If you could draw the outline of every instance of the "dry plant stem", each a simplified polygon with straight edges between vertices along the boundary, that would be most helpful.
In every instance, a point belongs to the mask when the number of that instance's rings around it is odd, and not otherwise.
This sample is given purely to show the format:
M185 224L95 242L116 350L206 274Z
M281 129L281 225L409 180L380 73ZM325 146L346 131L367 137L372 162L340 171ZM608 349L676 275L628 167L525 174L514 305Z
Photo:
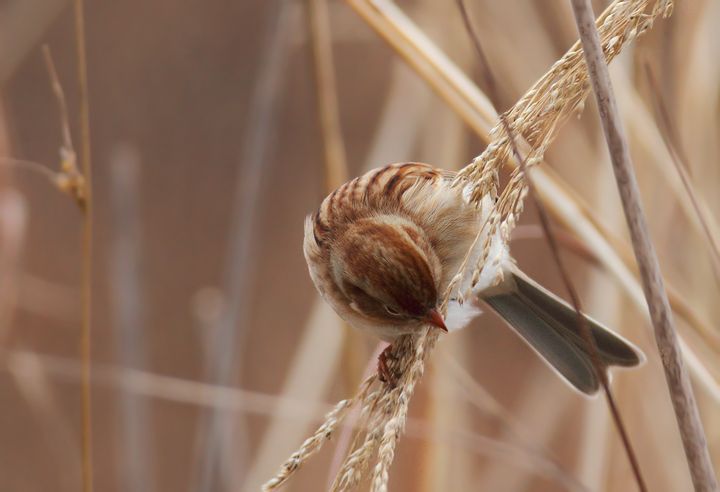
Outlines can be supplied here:
M356 403L362 404L360 429L351 450L344 460L332 488L333 492L348 491L359 483L375 455L375 464L371 476L371 492L387 492L389 469L394 457L395 446L404 428L409 402L416 384L422 376L427 359L438 337L439 330L427 328L418 334L401 336L393 343L392 356L387 363L391 372L402 375L396 386L391 388L388 384L381 384L377 390L370 394L370 387L378 377L374 374L363 383L361 391L351 399L341 401L328 416L325 422L282 467L278 475L263 486L265 492L274 490L284 483L310 456L319 450L324 440L328 438Z
M287 412L283 414L286 419L304 418L309 415L313 420L322 421L323 417L316 403L303 399L285 397L187 380L114 365L93 364L93 384L129 392L148 398L186 405L196 405L200 407L215 407L218 402L217 394L221 393L226 396L220 400L226 409L263 416L272 415L281 400L286 400ZM481 456L497 456L514 463L521 469L532 471L550 480L555 480L569 490L582 492L586 490L556 464L529 449L470 432L463 429L453 429L444 435L451 444L461 446ZM2 359L12 359L23 365L35 364L58 382L74 384L79 381L81 373L81 363L78 359L16 350L0 353ZM408 419L408 434L416 438L431 440L436 434L431 432L426 421ZM356 423L346 421L343 426L360 429ZM321 412L331 412L333 407L323 404ZM80 452L78 447L76 452L79 463ZM67 454L73 454L71 448ZM22 371L23 376L29 371Z
M326 193L328 194L349 180L346 154L341 125L333 57L332 36L328 6L328 0L308 0L309 14L309 28L313 51L318 103L318 110L324 150ZM353 388L362 380L359 368L365 361L359 358L367 354L357 348L361 342L359 334L343 321L344 340L343 345L343 374L349 386Z
M600 363L597 347L589 328L581 311L580 300L568 274L561 256L557 240L551 226L548 214L541 200L534 184L527 170L525 160L521 154L514 135L505 115L501 113L500 120L511 145L512 151L518 163L527 188L536 206L542 227L563 282L570 296L592 364L601 382L616 427L620 435L639 488L643 492L647 490L638 462L619 412L609 385L607 374ZM491 100L497 107L498 101L498 86L486 57L478 36L472 26L463 0L458 0L462 17L469 35L482 62L484 69L485 78Z
M261 221L261 199L267 191L268 179L273 163L270 154L275 148L273 143L276 136L278 109L282 100L282 86L288 66L289 40L296 26L296 21L289 8L290 0L266 2L270 14L263 41L261 62L254 80L247 129L242 139L242 153L238 167L224 263L224 275L222 286L227 302L215 328L217 334L213 348L214 358L206 361L207 376L215 383L233 386L240 380L248 330L248 314L253 293L250 286L256 272L256 265L253 260L258 244L257 226ZM246 421L219 409L206 416L203 423L209 430L199 444L202 456L197 465L197 477L196 490L207 492L219 488L223 482L226 489L238 489L249 473L247 439L237 438L243 431Z
M700 207L694 188L690 180L690 169L688 160L676 132L673 128L672 122L657 85L649 64L645 63L645 68L648 79L651 97L656 118L659 122L659 129L683 185L689 197L700 222L703 234L712 255L712 264L716 279L720 282L720 250L708 226L708 220Z
M371 5L369 0L346 0L410 66L444 99L484 142L489 143L495 139L489 133L491 129L491 121L497 118L497 112L484 109L487 104L479 104L488 99L483 96L478 98L468 89L473 83L454 66L440 50L425 37L422 33L392 2L376 0ZM547 175L543 186L538 188L554 215L583 239L591 235L593 242L587 244L608 268L615 259L615 251L630 269L634 264L629 246L618 240L595 216L593 210L554 173L550 167L544 166L537 171ZM670 288L670 298L673 309L709 343L718 350L720 346L720 340L708 323L700 319L684 300ZM572 200L582 213L582 218L565 209L561 202ZM606 17L616 5L616 1L604 12L599 21ZM622 283L623 277L617 270L609 269ZM452 66L452 70L447 70L447 66ZM605 254L599 254L604 249ZM600 240L601 244L595 245Z
M53 90L55 94L60 112L60 122L63 139L63 144L60 150L61 160L61 170L58 174L47 169L46 173L52 174L52 182L59 190L72 196L83 212L86 205L87 182L79 170L77 163L77 157L73 147L66 101L63 90L56 72L48 45L43 45L43 54ZM30 165L26 162L25 167L45 169L43 165Z
M89 109L89 101L86 60L83 0L74 0L76 41L78 61L78 75L80 94L81 158L85 184L84 218L82 238L82 312L81 357L83 365L82 373L81 396L83 492L93 492L91 402L90 371L91 367L91 288L92 244L92 210L90 144Z
M43 45L42 48L43 54L50 77L53 90L55 92L60 111L62 132L63 136L63 144L67 149L73 149L70 129L68 124L69 118L65 96L57 74L48 45Z
M141 206L139 196L140 155L135 146L124 142L115 148L109 162L112 175L111 197L113 206L114 232L112 253L109 257L108 267L111 286L111 303L113 310L113 325L118 360L126 367L141 368L145 365L146 355L144 332L144 301L141 264L142 250ZM152 421L148 401L138 395L124 390L118 397L119 415L116 438L121 445L122 458L125 464L124 471L121 475L121 487L129 491L156 490L153 478L154 465Z
M309 10L310 32L315 62L315 73L320 121L324 145L327 182L327 186L331 191L340 186L348 180L347 162L341 127L333 60L332 40L327 0L308 0Z
M357 395L350 399L340 401L326 416L324 424L308 439L306 440L298 451L292 455L288 461L282 465L281 469L277 476L263 485L262 490L267 491L274 490L278 488L287 481L294 472L298 470L307 459L314 454L319 451L325 440L329 439L334 431L346 416L349 410L355 406L358 402L364 400L368 393L371 385L375 380L377 376L373 375L367 379L363 385L364 387Z
M25 170L39 174L47 178L53 186L57 186L59 178L59 173L56 173L46 166L36 162L13 158L5 157L0 157L0 165L7 165L17 169Z
M629 229L656 338L687 459L693 483L696 491L710 492L718 489L697 407L688 375L684 365L668 299L664 288L659 266L650 235L649 228L642 206L627 144L623 131L598 33L595 25L593 12L589 0L571 0L593 89L596 99Z
M521 155L511 130L504 115L501 115L501 119L511 143L530 194L536 206L537 212L552 254L575 311L591 361L603 387L614 422L620 436L634 475L640 491L645 492L647 488L641 472L639 464L609 385L607 374L601 365L598 355L598 350L581 310L580 300L568 274L560 253L558 243L553 232L548 214L527 171L524 160Z
M378 2L371 4L366 0L347 0L351 7L389 43L405 60L408 64L422 76L425 80L477 134L485 138L492 128L490 123L496 115L488 101L477 89L467 77L440 52L437 47L424 37L419 29L410 22L392 2L382 1L382 11ZM388 17L388 7L392 17ZM402 28L410 29L409 33ZM489 106L487 111L482 110Z

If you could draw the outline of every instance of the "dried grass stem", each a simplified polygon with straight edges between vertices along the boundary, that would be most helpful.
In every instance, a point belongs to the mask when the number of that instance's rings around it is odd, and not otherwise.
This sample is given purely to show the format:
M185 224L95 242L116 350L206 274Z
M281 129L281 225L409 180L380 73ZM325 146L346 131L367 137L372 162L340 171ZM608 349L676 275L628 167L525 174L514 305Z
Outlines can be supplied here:
M617 108L602 47L589 0L572 0L572 5L594 94L596 99L632 242L656 338L673 404L695 491L717 491L718 488L697 407L687 371L684 364L672 315L646 218L644 213L628 147Z

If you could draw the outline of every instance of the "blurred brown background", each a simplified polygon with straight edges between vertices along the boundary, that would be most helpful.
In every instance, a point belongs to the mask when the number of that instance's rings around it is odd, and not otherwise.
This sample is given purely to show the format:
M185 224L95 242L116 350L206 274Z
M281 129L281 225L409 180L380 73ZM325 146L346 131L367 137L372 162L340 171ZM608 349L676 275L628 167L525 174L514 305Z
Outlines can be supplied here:
M327 194L306 3L298 0L215 2L89 1L85 4L95 207L93 297L93 452L96 491L252 491L269 478L318 423L327 404L352 394L377 342L348 331L320 307L302 255L303 220ZM414 420L399 447L390 482L393 491L533 490L631 490L634 482L602 397L590 402L574 393L493 315L486 315L441 342L410 409ZM75 203L39 174L9 164L1 167L0 338L0 491L68 491L80 488L79 333L82 217ZM693 182L712 214L719 212L717 147L720 41L713 27L720 21L720 1L688 0L613 63L613 76L664 272L698 316L716 328L718 286L704 241L688 215L687 196L657 165L670 160L653 118L643 63L649 60L688 154ZM329 1L341 121L350 177L385 163L413 160L457 170L481 152L484 145L344 2ZM75 147L80 148L73 11L64 0L7 0L0 3L0 81L3 85L0 153L58 169L62 125L39 46L49 44L68 100ZM614 374L619 402L651 490L692 490L649 324L609 275L574 255L566 255L587 310L644 349L650 361L640 370ZM478 0L467 3L502 89L503 111L513 104L577 39L568 1ZM589 101L581 119L569 121L547 155L548 161L620 237L626 233L593 101ZM480 72L454 1L418 0L398 3L457 64L478 81ZM714 382L697 391L713 457L720 463L720 402L711 389L720 369L717 354L686 326L683 330ZM511 247L521 267L547 287L565 296L543 239L520 239ZM332 442L295 477L286 490L325 490L334 450ZM306 349L313 323L326 323L336 335ZM520 225L536 224L535 208L529 205ZM596 13L607 4L595 1Z

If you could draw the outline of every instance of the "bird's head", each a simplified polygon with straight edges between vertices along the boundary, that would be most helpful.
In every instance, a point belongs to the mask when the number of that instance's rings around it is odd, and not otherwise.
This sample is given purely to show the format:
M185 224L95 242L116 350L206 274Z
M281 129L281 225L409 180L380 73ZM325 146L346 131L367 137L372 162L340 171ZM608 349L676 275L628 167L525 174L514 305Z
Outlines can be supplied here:
M437 308L439 299L438 289L441 276L441 265L426 236L418 226L400 217L387 215L362 219L353 223L339 236L331 255L331 276L346 298L350 306L366 323L396 329L398 334L411 332L424 325L432 325L447 331Z

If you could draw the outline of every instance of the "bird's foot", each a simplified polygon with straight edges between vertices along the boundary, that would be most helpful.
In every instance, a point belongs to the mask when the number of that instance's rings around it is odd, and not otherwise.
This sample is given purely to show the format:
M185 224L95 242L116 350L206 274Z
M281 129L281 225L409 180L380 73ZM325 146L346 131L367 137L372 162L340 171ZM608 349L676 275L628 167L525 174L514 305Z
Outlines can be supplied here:
M401 376L390 369L388 365L388 359L395 361L398 359L392 354L392 344L386 347L381 353L378 358L378 368L377 366L379 380L389 385L391 389L397 388L397 382Z

